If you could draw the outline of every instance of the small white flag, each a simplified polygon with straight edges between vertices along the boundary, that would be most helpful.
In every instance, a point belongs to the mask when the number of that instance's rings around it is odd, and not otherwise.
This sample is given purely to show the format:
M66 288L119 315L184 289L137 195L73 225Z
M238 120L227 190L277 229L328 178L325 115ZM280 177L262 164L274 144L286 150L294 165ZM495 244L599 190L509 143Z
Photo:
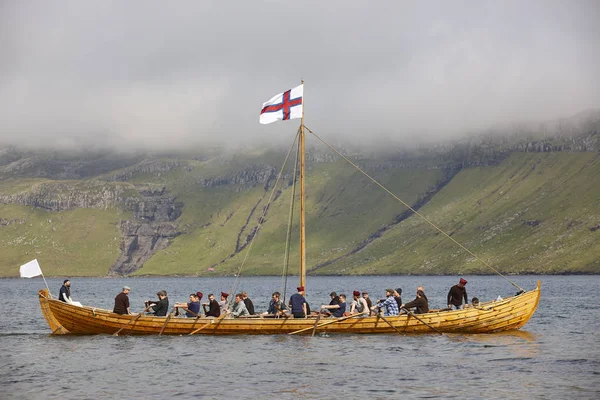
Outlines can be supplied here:
M37 276L44 275L43 274L36 258L33 260L25 264L20 267L20 277L23 278L32 278Z
M302 118L303 108L303 85L300 85L285 92L276 95L263 104L259 120L260 124L267 124L281 120L285 120Z

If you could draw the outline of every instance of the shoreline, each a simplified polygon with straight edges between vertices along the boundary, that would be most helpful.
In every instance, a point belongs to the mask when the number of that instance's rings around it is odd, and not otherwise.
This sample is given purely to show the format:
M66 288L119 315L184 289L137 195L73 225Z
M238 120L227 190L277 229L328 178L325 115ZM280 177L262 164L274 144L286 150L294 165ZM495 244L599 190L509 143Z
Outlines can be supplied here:
M45 278L52 279L64 278L66 276L73 278L90 278L113 279L163 278L236 278L239 276L233 275L181 275L177 274L167 275L129 275L117 276L95 275L45 275ZM326 277L376 277L383 276L398 277L403 276L408 277L427 276L425 277L452 276L499 276L501 275L490 273L481 274L473 273L460 274L452 273L446 274L369 274L361 275L343 274L321 275L306 275L311 278ZM560 273L534 273L512 274L504 274L502 275L515 277L534 276L600 276L600 272L562 272ZM243 278L280 277L280 275L244 275ZM24 279L17 275L12 276L0 276L0 279ZM288 277L296 277L299 275L288 275Z

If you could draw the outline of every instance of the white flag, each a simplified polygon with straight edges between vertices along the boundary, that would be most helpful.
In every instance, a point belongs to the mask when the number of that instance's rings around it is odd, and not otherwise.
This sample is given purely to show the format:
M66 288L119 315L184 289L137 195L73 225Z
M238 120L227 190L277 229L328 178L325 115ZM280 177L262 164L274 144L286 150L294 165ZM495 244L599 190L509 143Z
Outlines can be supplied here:
M20 277L23 278L30 278L38 276L43 275L43 274L36 258L34 260L29 262L25 264L20 267Z
M259 122L262 124L267 124L281 120L285 120L302 118L303 110L303 85L301 85L282 93L278 94L264 103L261 112Z

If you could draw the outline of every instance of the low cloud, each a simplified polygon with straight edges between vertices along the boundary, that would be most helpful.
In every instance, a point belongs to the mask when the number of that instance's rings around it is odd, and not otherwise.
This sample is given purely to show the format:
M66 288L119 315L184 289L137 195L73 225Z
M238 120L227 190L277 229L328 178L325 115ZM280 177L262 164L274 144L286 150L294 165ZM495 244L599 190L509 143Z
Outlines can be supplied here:
M157 1L99 2L27 1L3 3L0 7L0 50L4 60L0 65L0 143L41 146L102 146L138 149L175 149L217 144L237 145L258 141L286 141L296 132L297 124L292 122L258 125L260 104L275 94L298 84L305 78L306 126L327 137L346 137L351 141L409 143L424 137L434 139L449 137L511 121L538 121L568 116L583 110L600 107L600 81L596 76L600 58L600 26L595 19L600 7L596 1L414 2L363 3L359 2L179 2L171 4Z

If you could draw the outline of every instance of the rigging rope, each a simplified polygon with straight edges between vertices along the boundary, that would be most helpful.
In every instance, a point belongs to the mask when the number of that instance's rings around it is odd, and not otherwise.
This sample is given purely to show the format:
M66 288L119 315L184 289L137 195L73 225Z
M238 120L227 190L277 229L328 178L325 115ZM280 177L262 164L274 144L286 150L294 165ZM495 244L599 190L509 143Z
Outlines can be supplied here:
M241 277L241 273L251 251L254 241L257 236L264 221L266 214L273 199L278 183L282 177L284 168L290 155L295 143L295 139L294 142L288 151L286 157L277 177L269 198L266 204L263 209L263 212L260 218L256 227L256 230L249 243L248 248L236 275L230 294L235 298L235 292L237 289L238 284ZM230 297L228 301L229 306L232 303L233 299Z
M469 254L502 277L514 286L523 292L522 288L502 274L497 270L472 252L445 232L424 216L414 209L408 204L399 198L355 164L307 127L303 126L307 130L320 141L354 167L360 172L402 204L411 211L424 220L447 238L449 239Z
M285 302L287 285L287 280L289 265L290 246L293 222L293 213L294 207L297 181L300 146L298 146L296 153L296 158L294 162L294 166L292 190L290 201L289 217L288 224L288 228L286 238L286 243L284 255L284 267L282 273L282 295L281 299ZM299 127L296 137L292 146L294 146L298 138L302 128Z

